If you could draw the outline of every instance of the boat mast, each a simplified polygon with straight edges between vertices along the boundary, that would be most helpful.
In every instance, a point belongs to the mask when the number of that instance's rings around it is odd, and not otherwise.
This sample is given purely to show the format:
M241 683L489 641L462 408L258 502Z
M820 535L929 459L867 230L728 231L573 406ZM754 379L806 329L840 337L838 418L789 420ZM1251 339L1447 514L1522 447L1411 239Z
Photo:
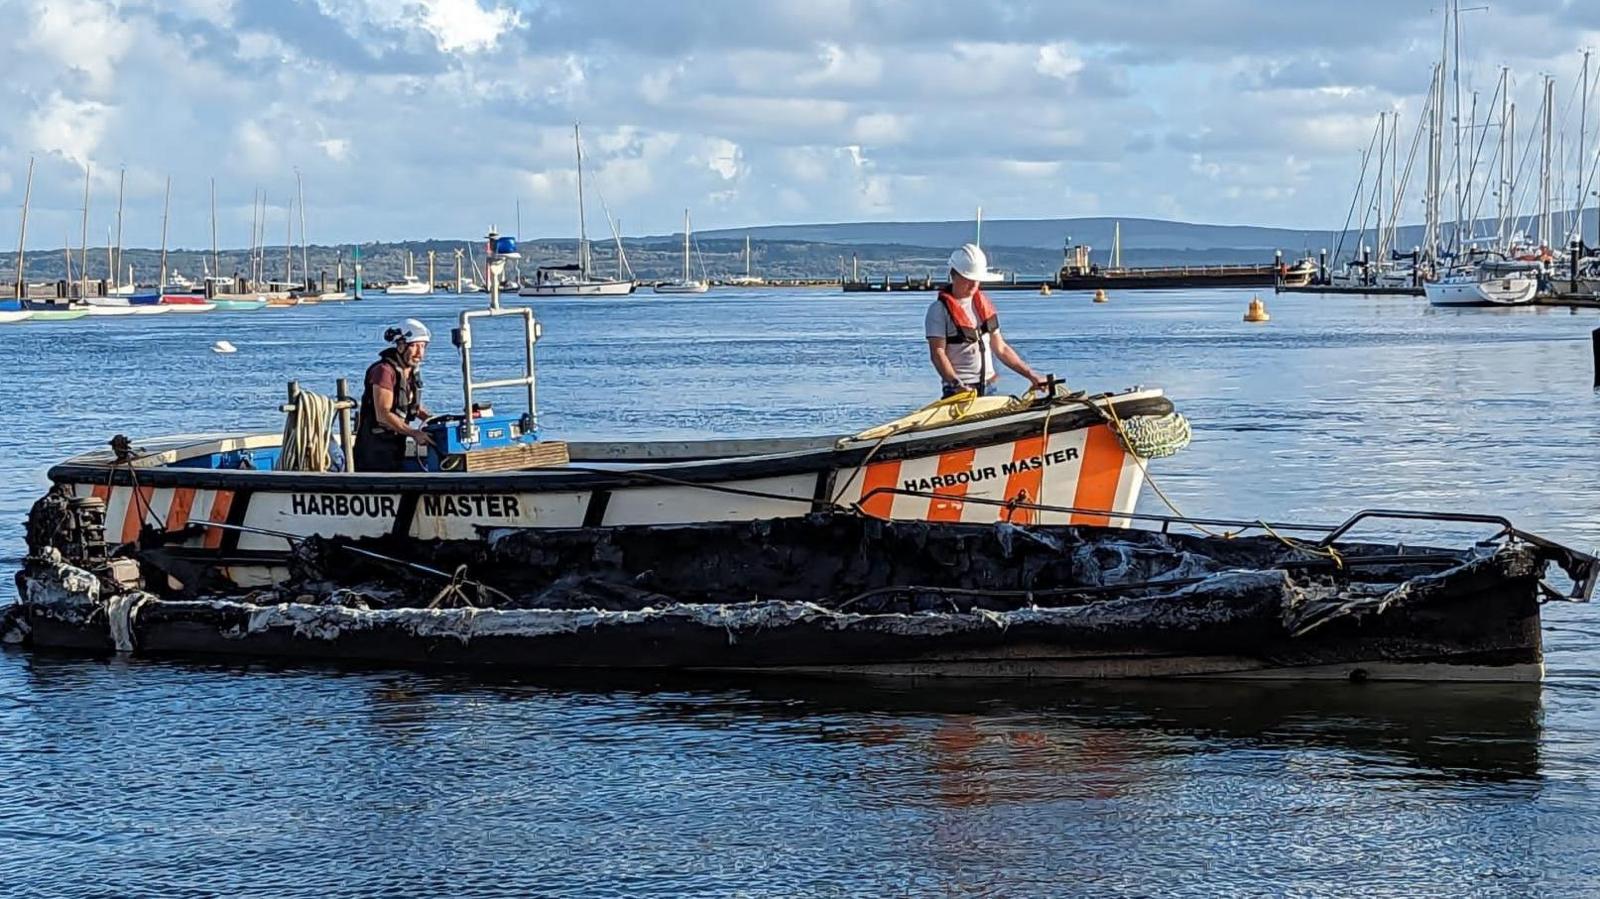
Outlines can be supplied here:
M21 215L21 221L19 231L19 245L17 262L16 287L16 297L20 300L26 298L26 283L24 271L26 234L29 206L31 199L31 185L34 167L34 158L30 156Z
M1376 209L1375 216L1375 230L1376 254L1379 268L1381 269L1386 258L1383 225L1384 174L1388 151L1386 132L1387 112L1381 110L1379 115L1377 140L1379 153L1374 192Z
M167 242L170 205L170 188L171 180L169 175L166 180L161 231L160 271L157 287L158 295L165 292L167 273Z
M308 288L310 284L305 214L302 179L297 167L295 171L297 190L297 194L300 212L302 271L302 277L306 279Z
M1585 174L1586 154L1587 105L1589 90L1589 64L1591 51L1586 49L1583 55L1580 124L1578 143L1576 190L1576 201L1574 205L1576 212L1576 223L1572 231L1572 236L1581 246L1583 234L1583 213L1585 202L1586 179Z
M284 281L285 286L291 283L293 278L292 268L293 252L293 222L294 202L292 198L286 210L286 243L285 247L286 257L286 265Z
M1120 230L1120 220L1114 224L1114 235L1112 253L1111 266L1114 270L1122 268L1121 253Z
M976 209L976 228L974 245L981 249L982 210L981 204Z
M520 201L520 196L516 201L516 239L520 248L522 240L521 232ZM520 252L514 262L514 268L519 287L523 279L520 264ZM487 279L487 270L483 275ZM476 266L474 261L474 270L476 273ZM488 261L486 257L486 266Z
M119 184L115 242L116 249L111 261L111 278L113 286L120 286L120 271L122 263L123 215L126 168L124 164L119 175Z
M1452 113L1453 138L1454 142L1455 220L1452 243L1456 252L1460 253L1463 247L1461 232L1464 216L1462 172L1462 124L1460 120L1461 103L1460 68L1460 55L1459 0L1452 0L1451 11L1454 32L1452 77L1454 94Z
M91 166L86 162L85 167L85 180L84 203L82 209L81 238L80 251L80 276L81 280L80 299L84 299L88 297L87 250L87 232L89 205L90 177Z
M690 238L689 234L690 222L690 213L686 207L684 219L683 262L683 273L682 280L686 285L690 279Z
M268 197L266 189L262 187L260 197L260 211L255 223L252 238L254 246L254 254L257 260L258 275L256 277L256 286L260 287L267 280L266 269L265 235L266 229L266 214L268 202Z
M1500 250L1509 254L1507 227L1507 210L1510 173L1508 155L1509 88L1507 67L1502 66L1500 82L1498 89L1501 100L1498 155L1500 166L1498 176L1497 203L1497 244Z
M587 281L589 277L589 252L586 234L586 223L584 206L583 183L583 157L578 123L574 123L574 140L577 163L577 182L579 225L578 261L582 278Z
M1542 115L1542 132L1540 174L1540 220L1539 247L1548 249L1551 245L1551 174L1553 83L1553 76L1545 75L1544 80L1544 101Z
M1424 225L1422 229L1422 251L1430 262L1438 261L1439 230L1438 223L1438 188L1440 161L1440 135L1442 131L1443 110L1439 108L1443 101L1443 66L1434 66L1434 76L1429 83L1429 101L1427 105L1427 189L1422 200L1424 211Z
M250 248L249 252L250 266L250 278L253 284L260 283L259 261L257 251L256 240L259 218L259 207L261 190L258 185L253 191L252 204L252 221L250 233Z
M751 244L749 235L747 233L745 244L745 261L746 265L745 277L748 281L752 276L751 267Z
M220 277L220 266L217 245L216 201L215 180L214 175L210 180L211 230L211 265L213 277Z

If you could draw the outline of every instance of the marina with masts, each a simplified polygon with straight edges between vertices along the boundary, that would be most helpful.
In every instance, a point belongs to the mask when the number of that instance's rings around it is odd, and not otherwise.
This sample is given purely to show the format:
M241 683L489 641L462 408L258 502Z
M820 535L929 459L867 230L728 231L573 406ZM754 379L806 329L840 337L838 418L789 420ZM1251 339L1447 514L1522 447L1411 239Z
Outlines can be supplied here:
M1399 111L1381 111L1361 164L1345 224L1336 234L1331 265L1323 250L1315 279L1305 286L1283 285L1282 290L1322 293L1385 293L1423 295L1435 306L1600 305L1600 232L1594 246L1586 242L1582 224L1600 165L1600 141L1590 141L1591 52L1584 51L1581 72L1559 116L1555 77L1541 74L1533 126L1519 139L1517 127L1516 79L1509 68L1501 67L1492 95L1480 110L1478 93L1462 94L1460 4L1454 1L1445 9L1439 59L1433 66L1426 97L1407 148L1402 143ZM1421 156L1423 222L1417 242L1404 250L1403 234L1417 230L1399 224L1408 209L1407 192ZM1567 126L1576 107L1577 135L1570 153Z

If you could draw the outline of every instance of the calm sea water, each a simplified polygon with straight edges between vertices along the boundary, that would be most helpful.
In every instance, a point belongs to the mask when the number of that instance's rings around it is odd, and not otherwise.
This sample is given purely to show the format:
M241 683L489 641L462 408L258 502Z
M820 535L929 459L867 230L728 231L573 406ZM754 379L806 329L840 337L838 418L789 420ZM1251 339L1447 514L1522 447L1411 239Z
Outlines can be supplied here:
M1546 607L1549 680L1541 686L1121 684L1007 685L628 679L503 679L470 674L91 659L0 651L0 896L825 895L1592 895L1600 891L1600 620L1588 606ZM1493 511L1583 549L1600 545L1600 402L1591 389L1589 335L1600 316L1556 310L1440 312L1412 299L1268 298L1272 323L1242 324L1247 291L1121 295L1098 307L1081 294L1000 296L1007 334L1032 362L1088 389L1163 386L1197 425L1195 445L1155 469L1174 502L1188 513L1330 521L1367 506ZM937 389L919 336L924 298L765 293L542 303L540 409L546 435L572 438L790 434L855 431L919 405ZM471 300L410 298L242 314L94 320L0 328L9 435L0 448L0 567L9 573L23 550L21 523L51 461L112 436L242 428L276 431L285 380L330 392L336 376L358 380L388 322L415 314L442 335ZM459 370L443 339L428 363L428 397L436 412L459 400ZM511 366L514 350L482 352L489 365ZM240 347L231 357L209 351L222 338Z

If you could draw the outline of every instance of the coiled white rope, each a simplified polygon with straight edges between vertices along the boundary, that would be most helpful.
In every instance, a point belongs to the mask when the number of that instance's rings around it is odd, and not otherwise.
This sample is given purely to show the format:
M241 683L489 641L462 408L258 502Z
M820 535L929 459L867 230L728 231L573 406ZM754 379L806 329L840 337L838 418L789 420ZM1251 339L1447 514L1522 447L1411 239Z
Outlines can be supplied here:
M281 451L273 469L283 471L325 472L331 469L330 442L334 402L332 398L302 389L296 398L293 411L287 413L281 441Z

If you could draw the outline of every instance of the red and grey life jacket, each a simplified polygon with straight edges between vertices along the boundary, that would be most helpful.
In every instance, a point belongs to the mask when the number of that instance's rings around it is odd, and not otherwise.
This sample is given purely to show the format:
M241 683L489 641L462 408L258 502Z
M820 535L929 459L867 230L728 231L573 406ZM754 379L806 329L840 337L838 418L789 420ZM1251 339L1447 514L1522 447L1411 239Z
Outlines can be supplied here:
M961 302L945 291L940 291L938 296L957 331L957 335L947 336L947 343L964 344L977 341L980 334L993 333L999 329L998 314L989 300L980 289L972 297L972 305L978 321L974 322Z
M395 372L395 384L392 394L391 411L403 420L415 418L421 406L420 398L422 387L420 374L401 365L397 349L389 348L380 353L380 358L367 371L358 417L358 433L397 436L379 423L374 411L373 371L381 366L389 366Z

